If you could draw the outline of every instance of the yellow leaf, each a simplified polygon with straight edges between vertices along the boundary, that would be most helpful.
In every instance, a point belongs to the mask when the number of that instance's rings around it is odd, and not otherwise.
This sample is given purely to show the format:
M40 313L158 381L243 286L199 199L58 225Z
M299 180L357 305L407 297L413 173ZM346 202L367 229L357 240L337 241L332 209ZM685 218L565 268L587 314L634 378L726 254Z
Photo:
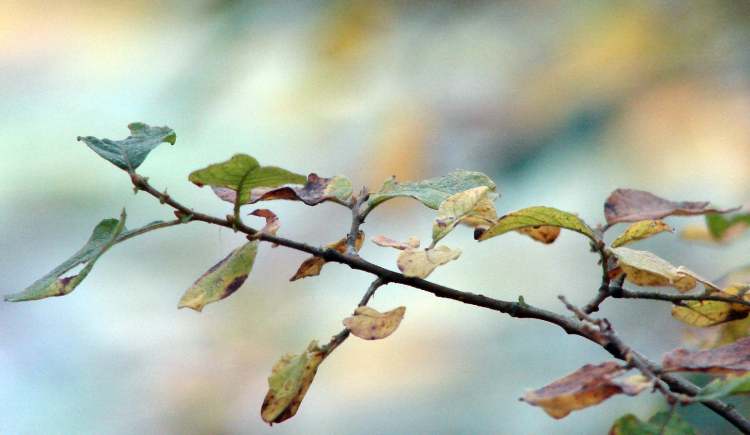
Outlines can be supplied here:
M399 307L393 310L383 313L366 306L356 308L354 315L343 320L343 324L355 336L368 340L373 340L386 338L394 332L398 327L405 314L405 307Z
M641 240L662 232L673 232L672 228L664 222L660 220L643 220L632 224L619 236L612 242L611 246L614 248L636 241Z
M634 250L626 247L610 248L610 253L616 257L620 268L626 275L628 281L639 286L671 286L682 292L688 291L694 288L699 281L709 289L720 290L716 286L693 272L683 267L676 267L651 252Z
M458 258L462 252L458 249L451 249L444 245L429 249L422 250L416 249L405 249L398 257L397 264L399 268L405 276L413 277L426 278L435 268Z
M290 281L293 281L304 278L319 275L326 262L326 260L321 257L315 256L311 256L302 263ZM343 254L347 252L347 241L345 237L335 242L326 245L328 248L333 249ZM360 231L355 242L355 251L359 251L363 245L364 239L364 232Z
M268 379L269 389L263 403L261 410L262 419L269 424L279 423L295 415L306 393L314 378L318 367L326 355L318 346L317 341L312 341L304 353L297 355L288 354L282 357L274 366Z
M438 210L438 214L433 225L433 242L437 242L453 230L458 223L471 214L473 220L477 220L481 218L483 213L486 215L491 213L486 202L481 204L483 209L475 212L475 208L485 199L490 192L490 188L486 186L480 186L451 195L445 201L441 202ZM490 201L489 205L494 212L494 207ZM486 225L492 222L485 222Z
M747 313L740 313L732 309L732 304L719 301L706 300L708 301L685 301L683 306L674 306L672 309L672 316L677 319L689 325L699 327L708 327L747 317Z

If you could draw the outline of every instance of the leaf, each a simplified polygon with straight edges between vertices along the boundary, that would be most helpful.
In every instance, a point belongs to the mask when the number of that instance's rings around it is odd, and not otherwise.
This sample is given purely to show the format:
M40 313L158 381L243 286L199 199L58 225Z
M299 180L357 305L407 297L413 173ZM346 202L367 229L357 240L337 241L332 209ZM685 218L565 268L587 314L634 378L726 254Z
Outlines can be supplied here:
M554 242L559 235L561 231L560 227L548 226L535 226L533 227L527 227L517 230L517 232L528 236L535 240L545 244L550 244Z
M495 225L492 226L487 230L479 234L474 234L477 240L482 241L506 233L510 231L528 228L548 226L564 228L578 232L588 237L593 241L597 240L592 229L579 218L573 214L549 207L537 206L523 209L506 215L500 218Z
M259 217L264 218L266 222L265 226L261 230L261 232L266 234L275 235L280 228L280 221L277 215L268 209L257 209L249 214Z
M704 372L723 375L732 374L743 374L750 371L750 338L744 338L732 344L708 350L692 351L681 349L672 350L663 357L662 365L664 371L677 371Z
M437 216L433 224L433 243L437 242L453 230L457 224L470 215L481 201L487 198L491 190L486 186L480 186L452 195L440 204ZM476 213L472 219L477 219Z
M461 250L457 249L452 249L443 245L428 249L421 249L410 248L402 251L397 260L398 267L406 277L411 277L426 278L436 268L458 258L461 254Z
M208 304L226 298L235 292L246 280L253 266L257 254L258 240L252 240L234 250L218 263L212 267L200 277L195 282L183 295L178 304L178 308L190 308L199 312Z
M381 313L367 306L360 306L355 310L354 315L343 320L343 324L353 335L366 340L376 340L385 338L392 334L398 327L404 316L406 308L402 306L384 313Z
M278 187L258 187L251 190L250 195L245 203L252 204L260 201L277 200L296 200L301 201L308 205L314 206L324 201L332 201L343 204L347 203L351 197L353 191L351 181L343 176L335 176L331 178L320 177L314 173L310 173L305 184L291 184ZM233 190L222 187L213 187L214 192L223 200L232 203L236 202L236 194Z
M128 125L131 135L123 140L116 141L108 139L100 139L90 136L83 137L79 136L77 140L82 141L90 148L102 157L120 168L131 173L140 166L152 150L162 143L169 143L174 145L176 141L176 134L170 127L153 127L140 122L135 122Z
M706 225L687 226L680 234L683 239L687 240L704 242L722 244L727 244L736 240L746 232L750 226L750 213L733 215L727 218L719 214L709 214L705 216Z
M480 172L459 170L442 177L438 177L416 182L399 183L393 178L386 181L378 192L372 193L368 200L368 207L373 208L385 201L398 197L411 197L421 202L429 208L438 209L441 203L454 194L485 185L491 191L496 191L496 185L488 176Z
M294 275L290 279L290 281L295 281L304 278L319 275L323 266L328 262L321 257L316 256L312 256L303 261ZM347 253L347 242L346 237L325 246L328 248L333 249L342 254ZM355 251L359 251L363 245L364 239L364 232L359 231L355 244Z
M732 377L725 379L715 379L702 388L700 392L694 397L698 400L709 400L720 399L731 395L742 394L746 394L750 393L750 374L737 377Z
M412 248L419 248L420 244L419 238L411 237L404 242L397 241L381 235L380 236L376 236L371 239L376 245L383 247L390 247L401 250L404 250Z
M65 295L73 291L91 271L95 263L103 253L116 243L118 237L125 228L126 214L124 208L119 219L104 219L94 229L90 237L84 246L63 263L19 293L6 295L4 300L8 302L15 302L35 300L51 297ZM63 277L64 274L79 265L85 265L76 275Z
M619 236L611 243L611 247L616 248L638 240L642 240L662 232L673 232L673 229L663 221L659 220L643 220L632 224Z
M682 292L692 290L699 281L708 288L720 290L717 286L700 277L693 272L683 267L676 267L652 253L647 251L640 251L625 247L611 248L609 252L617 258L619 267L626 275L627 281L640 286L671 286Z
M305 352L299 355L286 354L273 366L271 374L268 379L269 390L266 395L261 408L262 419L269 424L280 423L294 416L311 384L319 366L326 356L324 351L318 347L317 341L312 341Z
M684 201L676 202L664 199L645 191L630 189L615 189L604 204L604 211L607 223L611 225L620 222L634 222L645 220L659 219L669 216L682 216L699 215L709 213L727 213L740 208L718 209L709 207L709 202L705 201L695 202Z
M287 184L302 184L307 179L303 176L274 166L260 166L257 160L250 156L242 154L237 154L228 161L211 165L205 168L192 172L189 176L189 180L200 187L208 185L214 188L224 188L233 193L232 201L237 209L240 205L249 203L253 189L263 188L264 189L273 188ZM228 201L228 197L219 196Z
M647 423L640 420L632 414L628 414L616 420L609 432L609 435L697 435L696 431L676 413L667 412L660 412L651 417Z
M641 376L632 377L625 379L615 379L628 370L614 362L608 362L597 365L587 364L574 372L540 389L527 392L521 400L533 405L542 407L547 414L554 418L559 419L567 416L570 412L599 404L613 395L622 394L633 396L652 386L652 382L648 382Z
M745 310L737 310L733 309L733 304L720 301L707 300L705 301L684 301L682 306L674 306L672 309L672 316L681 321L689 325L699 327L709 327L736 320L746 318L749 313Z

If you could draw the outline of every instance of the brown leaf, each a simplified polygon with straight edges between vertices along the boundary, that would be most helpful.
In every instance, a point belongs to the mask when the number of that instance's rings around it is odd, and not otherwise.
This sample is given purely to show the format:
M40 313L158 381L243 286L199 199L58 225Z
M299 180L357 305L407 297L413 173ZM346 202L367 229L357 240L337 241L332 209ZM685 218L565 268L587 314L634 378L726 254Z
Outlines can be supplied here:
M545 244L550 244L554 242L558 237L561 231L561 227L545 226L536 226L534 227L529 227L518 229L517 232L528 236L535 240Z
M315 256L311 256L302 263L293 277L290 278L290 281L295 281L299 279L319 275L323 266L328 262L321 257ZM328 244L327 247L335 250L343 254L347 252L347 241L345 237L336 242ZM358 251L360 250L364 241L364 232L359 231L355 244L355 250Z
M384 313L381 313L367 306L361 306L356 309L354 315L343 320L343 325L354 335L360 338L368 340L374 340L386 338L394 332L398 327L404 316L406 308L402 306Z
M634 376L624 379L616 379L628 370L614 362L607 362L597 365L587 364L571 374L537 390L527 392L521 400L533 405L542 407L547 414L557 419L563 418L573 411L598 404L616 394L636 395L653 384L641 376Z
M405 242L401 242L387 237L382 235L380 235L372 238L371 240L377 245L383 247L389 247L401 250L404 250L412 248L418 248L420 245L420 240L412 236L408 238Z
M709 213L725 213L738 210L739 207L728 209L718 209L709 207L709 201L693 202L689 201L675 202L657 196L645 191L630 189L616 189L605 202L604 209L606 220L609 225L621 222L634 222L645 220L659 219L669 216L680 216L699 215Z
M683 349L675 349L665 355L662 362L663 370L668 371L681 371L704 372L723 375L738 374L743 374L750 371L750 338L744 338L732 344L708 350L694 351Z
M280 227L280 221L276 214L274 214L271 210L267 209L257 209L249 214L259 217L263 218L267 221L265 225L260 232L272 235L276 235L276 234Z

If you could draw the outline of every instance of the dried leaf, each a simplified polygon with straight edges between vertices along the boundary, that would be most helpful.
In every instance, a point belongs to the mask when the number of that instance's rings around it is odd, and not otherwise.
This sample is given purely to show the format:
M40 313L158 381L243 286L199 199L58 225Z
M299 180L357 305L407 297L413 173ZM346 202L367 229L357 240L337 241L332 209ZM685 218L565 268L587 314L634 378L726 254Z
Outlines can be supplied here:
M328 262L321 257L316 256L312 256L303 261L294 275L290 279L290 281L295 281L304 278L319 275L323 267ZM347 251L347 238L343 238L335 242L326 245L328 248L333 249L343 254ZM364 239L364 232L360 231L355 242L355 251L359 251L363 245Z
M384 313L381 313L367 306L361 306L356 309L354 315L343 320L343 324L353 335L366 340L374 340L386 338L394 332L398 327L404 316L406 308L402 306Z
M433 224L433 243L437 242L453 230L457 224L474 212L474 213L473 220L479 219L479 213L474 211L478 204L491 193L490 189L486 186L480 186L452 195L440 204L437 216ZM485 221L485 225L489 223Z
M563 418L573 411L596 405L616 394L636 395L645 389L651 387L652 383L647 381L641 376L631 377L624 379L616 379L627 370L614 362L607 362L597 365L587 364L571 374L537 390L527 392L521 400L533 405L542 407L547 414L557 419Z
M692 290L699 281L709 289L720 290L716 285L702 278L693 272L683 267L676 267L652 253L647 251L640 251L625 247L611 248L609 252L617 258L620 269L625 274L628 281L639 286L671 286L682 292Z
M750 371L750 338L744 338L732 344L708 350L692 351L684 349L675 349L665 355L662 362L663 370L668 371L681 371L704 372L723 375L732 374L740 375Z
M616 420L609 432L609 435L697 435L696 431L676 413L666 411L660 412L651 417L648 422L641 421L634 415L628 414Z
M426 278L436 268L458 258L461 254L460 249L452 249L443 245L428 249L419 249L411 248L402 251L397 260L398 267L405 276L412 277Z
M183 295L177 308L190 308L199 312L208 304L226 298L235 292L246 280L253 266L257 254L258 240L252 240L232 252L202 275Z
M632 224L619 236L610 244L614 248L619 247L635 241L642 240L662 232L673 232L673 229L663 221L659 220L643 220Z
M280 423L294 416L311 384L319 366L324 359L326 355L318 346L317 341L312 341L304 353L297 355L288 354L282 357L274 366L268 379L269 389L263 403L261 410L262 419L269 424Z
M705 201L695 202L684 201L676 202L664 199L645 191L630 189L616 189L608 198L604 206L604 211L607 223L611 225L620 222L634 222L645 220L659 219L669 216L680 216L699 215L709 213L725 213L737 210L739 208L725 209L717 209L709 207L709 202Z
M280 228L280 221L277 215L268 209L257 209L249 214L259 217L264 218L266 222L265 226L261 230L261 232L266 234L275 235Z
M561 227L547 226L536 226L534 227L528 227L517 230L520 233L528 236L535 240L545 244L550 244L554 242L558 237L561 231Z
M380 235L381 236L376 236L371 239L376 245L383 247L389 247L397 249L402 250L413 248L419 248L421 242L415 237L410 237L404 242L397 241L388 237Z
M125 229L126 213L123 209L120 219L104 219L96 226L86 244L71 257L63 263L22 291L14 294L6 295L3 299L8 302L15 302L35 300L68 294L76 288L91 271L95 263L101 256L105 252L116 243L118 237ZM79 265L85 265L77 274L65 277L63 275Z
M438 177L416 182L399 183L393 178L386 180L380 190L371 194L368 200L368 207L373 208L385 201L398 197L411 197L418 200L428 207L434 209L438 209L441 203L454 194L485 185L492 191L496 191L496 184L483 173L459 170L442 177Z
M498 218L494 202L497 197L496 193L489 193L482 198L467 215L462 218L460 222L462 224L474 228L482 228L486 229L495 224Z
M174 145L176 141L176 134L170 127L153 127L140 122L135 122L128 125L131 135L125 139L118 141L107 139L100 139L90 136L83 137L79 136L77 140L82 141L90 148L102 157L125 171L132 172L141 165L151 151L162 143L169 143Z
M564 228L578 232L588 237L592 240L597 240L592 229L579 218L573 214L549 207L538 206L524 209L508 214L500 218L497 223L485 231L475 235L476 240L482 241L515 230L532 227L539 227L550 226Z

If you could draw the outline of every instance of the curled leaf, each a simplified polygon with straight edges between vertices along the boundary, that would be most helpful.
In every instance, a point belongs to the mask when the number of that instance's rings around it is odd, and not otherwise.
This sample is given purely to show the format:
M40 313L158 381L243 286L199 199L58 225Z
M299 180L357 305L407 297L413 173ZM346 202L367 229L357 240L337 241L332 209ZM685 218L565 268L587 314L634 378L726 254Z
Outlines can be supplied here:
M190 308L199 312L208 304L226 298L235 292L246 280L253 266L257 254L258 240L253 240L234 250L218 263L212 267L200 277L195 282L183 295L178 304L178 308Z
M662 232L673 232L673 229L663 221L659 220L645 220L633 223L619 236L612 242L611 246L614 248L622 246L636 241L645 239Z
M474 212L473 218L471 219L478 219L478 212L473 211L482 200L486 199L491 190L486 186L480 186L450 196L440 204L437 216L433 224L433 242L437 242L451 232L455 226ZM485 226L493 222L484 222ZM486 204L483 211L487 211Z
M630 189L616 189L607 199L604 206L604 211L607 223L611 225L620 222L634 222L645 220L659 219L669 216L682 216L699 215L709 213L725 213L737 210L739 208L721 209L711 208L708 201L685 201L677 202L664 199L645 191Z
M259 217L264 218L266 222L265 226L261 230L261 232L272 235L276 235L277 232L280 228L280 221L277 215L268 209L257 209L249 214Z
M452 249L443 245L428 249L420 249L410 248L402 251L397 260L398 267L406 277L411 277L426 278L436 268L458 258L461 254L461 250L457 249Z
M132 172L141 165L151 151L162 143L169 143L174 145L176 141L176 134L170 127L153 127L140 122L135 122L128 125L131 135L123 140L100 139L92 136L78 137L77 141L82 141L90 148L102 157L125 171Z
M297 200L309 205L313 206L325 201L332 201L344 204L350 199L353 191L351 182L347 177L339 176L328 178L321 177L314 173L307 175L307 181L303 184L290 184L279 187L258 187L251 189L249 198L246 203L252 204L260 201L279 200ZM215 186L214 192L222 199L228 202L234 203L236 199L236 193L230 189Z
M697 435L696 431L676 413L666 411L657 413L650 418L648 422L644 422L640 420L632 414L628 414L615 421L609 432L609 435Z
M319 275L323 267L328 262L321 257L316 256L312 256L303 261L294 275L290 279L290 281L295 281L304 278ZM346 253L347 249L347 238L343 238L335 242L326 245L328 248L333 249L340 253ZM364 232L359 231L355 244L355 251L359 251L363 245L364 239Z
M312 341L306 351L299 355L286 354L273 366L271 374L268 379L269 390L266 395L261 408L262 419L269 424L280 423L294 416L311 384L319 366L326 356L324 351L318 347L317 341Z
M125 230L126 213L123 209L120 219L104 219L94 229L86 244L71 257L63 263L19 293L6 295L4 300L8 302L15 302L35 300L51 297L65 295L73 291L91 271L95 263L101 255L117 242L117 238ZM80 264L85 266L76 274L71 276L62 276Z
M480 172L459 170L442 177L438 177L416 182L399 183L393 178L386 181L379 191L372 193L368 200L368 207L373 208L385 201L398 197L411 197L421 202L429 208L438 209L441 203L454 194L468 190L476 187L485 186L491 191L496 191L496 185L488 176Z
M384 313L381 313L376 310L366 306L360 306L355 310L354 315L343 320L343 324L353 335L366 340L374 340L386 338L394 332L398 327L404 316L406 308L402 306Z
M549 226L563 228L578 232L588 237L592 240L596 240L593 230L579 218L573 214L549 207L539 206L527 208L510 213L500 218L495 224L485 231L475 234L475 238L480 241L486 240L493 237L501 235L510 231L538 227L547 227Z
M627 281L640 286L671 286L682 292L692 290L699 281L709 289L720 290L716 285L702 278L693 272L683 267L676 267L652 253L647 251L640 251L625 247L611 248L610 253L616 257L621 271L625 273Z
M383 247L391 247L396 249L403 250L413 248L419 248L420 244L419 238L412 237L408 238L405 242L402 242L380 235L372 238L371 240L377 245Z
M532 405L542 407L547 414L556 419L563 418L573 411L596 405L616 394L636 395L645 389L651 387L652 383L641 376L635 376L623 379L616 379L627 370L615 362L608 362L597 365L587 364L574 372L540 389L527 392L522 400Z
M701 372L724 375L740 375L750 371L750 338L744 338L734 343L713 349L696 351L692 351L684 349L675 349L665 355L662 362L663 370L668 371L678 371Z

